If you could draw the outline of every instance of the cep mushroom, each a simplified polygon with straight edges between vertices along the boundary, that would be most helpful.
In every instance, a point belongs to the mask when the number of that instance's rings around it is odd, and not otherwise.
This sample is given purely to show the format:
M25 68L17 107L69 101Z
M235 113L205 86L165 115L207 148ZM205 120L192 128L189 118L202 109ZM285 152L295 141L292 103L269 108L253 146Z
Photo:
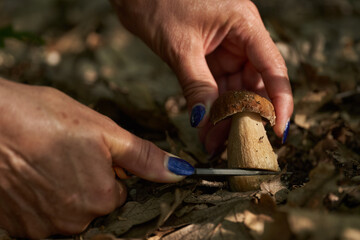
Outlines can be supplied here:
M258 95L252 92L246 91L230 91L220 96L214 103L211 109L210 116L210 121L214 124L232 115L232 119L227 148L228 164L228 168L259 169L264 170L279 171L277 157L268 139L262 120L262 118L267 119L270 123L272 127L275 123L275 112L272 103L265 98ZM231 189L235 191L248 191L258 189L261 183L270 177L269 176L242 176L230 177L229 181Z

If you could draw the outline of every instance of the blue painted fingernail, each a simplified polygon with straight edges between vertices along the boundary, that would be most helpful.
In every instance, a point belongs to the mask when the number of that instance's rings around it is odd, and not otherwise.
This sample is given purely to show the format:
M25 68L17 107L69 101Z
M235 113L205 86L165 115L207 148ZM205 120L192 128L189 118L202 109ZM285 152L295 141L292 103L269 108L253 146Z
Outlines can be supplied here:
M288 120L287 124L286 122L285 128L282 139L282 144L284 144L287 138L289 130L290 122L290 120Z
M204 105L202 104L196 104L192 109L190 119L190 123L192 127L197 127L201 121L204 117L206 112L206 109Z
M168 170L177 175L186 176L188 176L194 174L195 170L193 166L186 161L182 159L176 157L170 156L168 159L167 166Z

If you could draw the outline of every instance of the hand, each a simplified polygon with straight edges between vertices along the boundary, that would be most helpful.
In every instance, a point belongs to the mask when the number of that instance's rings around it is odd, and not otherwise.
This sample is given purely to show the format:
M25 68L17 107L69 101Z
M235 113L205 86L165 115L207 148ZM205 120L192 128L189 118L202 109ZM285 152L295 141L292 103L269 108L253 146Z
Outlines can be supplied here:
M115 179L112 167L119 166L141 177L152 181L163 182L174 182L184 178L170 172L167 167L177 174L187 170L191 170L191 166L177 158L169 158L167 154L149 142L140 139L121 128L108 118L79 103L62 93L52 88L29 86L15 83L0 79L0 211L0 228L4 228L13 236L22 237L41 238L53 234L69 234L80 233L95 217L107 214L125 201L126 197L126 190L123 184Z
M166 0L148 1L136 0L132 1L112 0L121 21L129 30L141 38L160 56L167 62L177 75L186 98L193 126L200 128L200 138L209 152L214 153L223 143L227 137L229 125L229 120L214 126L208 122L208 111L209 107L219 94L229 90L245 89L256 92L270 99L274 105L277 117L274 132L281 137L293 110L293 100L285 62L276 47L265 28L255 5L250 0L228 0L224 1L212 0L207 1L185 0L172 1ZM193 108L200 103L201 108Z

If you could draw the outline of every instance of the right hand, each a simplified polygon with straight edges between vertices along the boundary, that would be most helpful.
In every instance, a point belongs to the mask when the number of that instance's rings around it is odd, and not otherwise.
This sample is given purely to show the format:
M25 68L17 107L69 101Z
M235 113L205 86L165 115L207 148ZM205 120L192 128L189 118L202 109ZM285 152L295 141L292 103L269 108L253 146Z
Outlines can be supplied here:
M181 180L183 176L176 175L166 168L170 166L168 154L149 142L141 139L121 128L108 118L79 103L62 93L52 88L23 85L0 79L0 226L16 237L41 238L54 234L76 234L82 232L95 217L107 214L126 201L126 190L123 184L115 179L113 166L121 167L138 176L148 180L159 182L173 182ZM180 161L185 167L189 167L185 162ZM175 165L175 172L180 165Z

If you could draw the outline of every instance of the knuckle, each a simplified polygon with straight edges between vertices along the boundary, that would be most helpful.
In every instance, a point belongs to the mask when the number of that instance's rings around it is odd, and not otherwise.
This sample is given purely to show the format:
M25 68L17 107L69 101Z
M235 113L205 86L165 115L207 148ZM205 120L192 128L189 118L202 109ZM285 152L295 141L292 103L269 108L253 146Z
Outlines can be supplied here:
M105 215L109 213L114 210L117 206L117 195L119 194L117 191L116 185L116 181L114 180L112 181L108 180L110 181L106 181L100 182L102 183L97 186L93 186L92 194L91 199L93 200L89 203L88 207L88 211L91 215L96 216L100 216ZM105 203L107 204L102 204Z
M286 66L285 62L281 56L279 58L274 60L274 65L271 67L270 67L263 69L262 74L265 75L267 74L271 76L275 76L279 78L279 77L287 79L289 82L288 75L288 70Z
M114 183L110 183L110 181L106 181L108 182L103 183L101 187L100 185L100 189L97 190L96 193L97 194L100 196L100 200L107 202L107 203L112 202L112 198L113 199L115 194L114 193ZM110 204L105 204L108 205Z
M20 235L21 237L27 237L33 239L40 239L48 236L52 234L52 233L48 225L44 226L45 223L38 220L32 219L32 221L26 221L23 226L23 231ZM19 233L17 231L16 235L19 235ZM21 236L21 235L22 234L24 236Z
M152 143L146 140L142 140L141 143L140 150L135 160L137 165L144 169L146 170L144 171L151 170L152 165L151 160L152 151L153 147L152 148Z
M247 5L248 9L257 15L259 15L258 9L255 3L251 1L247 1Z
M170 67L178 74L182 74L180 66L188 66L192 64L191 56L196 56L196 51L201 51L202 46L200 46L201 42L197 36L197 34L193 34L185 33L180 29L174 34L168 34L167 40L164 41L168 44L162 44L158 47L162 50L159 51L164 60L169 63Z
M55 229L57 229L53 232L57 234L61 234L68 235L77 234L83 231L89 224L92 219L77 219L76 221L72 221L62 220L56 222Z
M62 92L54 88L46 86L38 86L36 87L39 93L44 97L53 97L54 95L58 95Z
M43 86L36 86L35 89L40 99L45 102L51 104L61 105L64 100L67 96L62 92L61 91L51 87Z
M183 89L184 97L186 98L189 109L190 108L195 104L199 103L203 99L208 99L209 95L213 94L216 95L216 91L213 90L218 88L216 87L218 86L213 86L207 81L196 79L189 79L185 81L188 83L183 85Z
M175 54L176 58L176 59L179 63L185 59L189 56L188 54L194 50L194 47L198 41L193 37L189 37L188 35L174 35L176 36L172 36L172 51L174 56Z

